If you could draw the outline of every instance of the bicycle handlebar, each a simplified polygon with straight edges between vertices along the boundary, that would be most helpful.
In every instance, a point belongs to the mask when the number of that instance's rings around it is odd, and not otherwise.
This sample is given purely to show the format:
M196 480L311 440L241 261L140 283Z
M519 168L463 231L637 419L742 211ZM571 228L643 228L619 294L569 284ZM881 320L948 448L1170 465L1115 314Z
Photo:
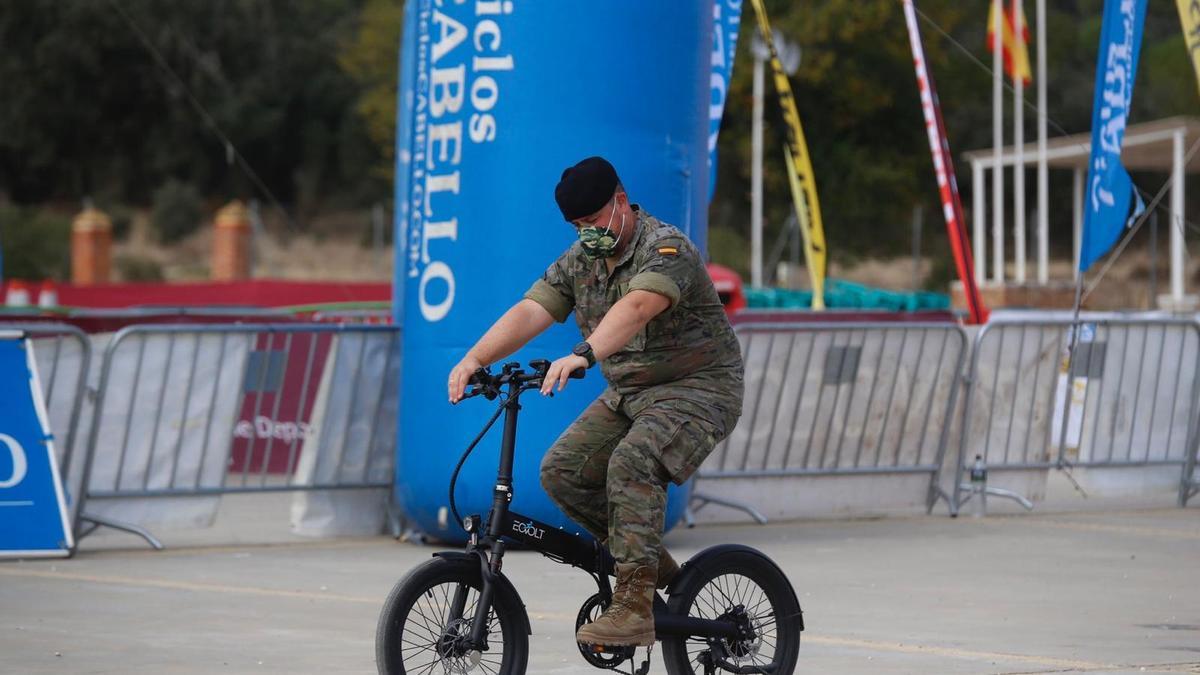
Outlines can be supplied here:
M500 393L500 389L506 385L510 385L510 392L514 388L519 391L528 389L539 388L550 366L550 361L543 359L529 361L529 367L533 368L534 372L526 373L519 362L506 363L499 374L491 374L489 367L481 367L472 374L468 381L468 389L459 401L481 395L493 401ZM579 368L570 373L569 379L584 379L587 369Z

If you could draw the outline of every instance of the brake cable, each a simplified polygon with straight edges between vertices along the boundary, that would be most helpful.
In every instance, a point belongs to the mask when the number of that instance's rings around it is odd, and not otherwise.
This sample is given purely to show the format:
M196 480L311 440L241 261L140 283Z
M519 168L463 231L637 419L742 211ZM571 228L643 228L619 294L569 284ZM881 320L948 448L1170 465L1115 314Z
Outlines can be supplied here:
M502 400L496 411L482 430L471 443L460 458L453 472L449 489L449 502L451 510L459 527L466 531L463 525L463 520L456 507L455 496L455 485L461 469L470 454L494 424L504 410L508 400L501 395Z

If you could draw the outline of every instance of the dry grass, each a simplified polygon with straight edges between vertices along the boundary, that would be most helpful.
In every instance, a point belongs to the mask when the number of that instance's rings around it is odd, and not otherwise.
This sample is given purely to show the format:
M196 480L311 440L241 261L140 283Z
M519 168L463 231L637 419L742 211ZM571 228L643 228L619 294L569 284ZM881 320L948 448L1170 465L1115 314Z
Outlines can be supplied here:
M332 234L324 235L305 234L285 238L272 235L262 236L255 242L253 276L261 278L296 280L387 281L392 279L392 250L389 246L377 252L363 246L361 236ZM134 219L128 240L114 245L114 257L126 256L151 260L161 266L166 281L200 281L209 279L212 253L212 229L205 227L173 246L164 246L154 242L144 219Z
M286 238L273 235L262 236L256 243L254 276L264 278L304 280L388 281L392 279L393 256L391 246L377 252L365 246L360 235L338 234L335 228L324 228L325 234L294 235ZM148 259L159 265L167 281L195 281L208 279L211 260L211 228L204 228L176 245L168 247L154 243L144 217L134 219L129 239L116 245L114 255ZM1147 309L1155 306L1151 294L1151 261L1147 250L1128 250L1112 265L1085 303L1085 308L1099 310L1126 309ZM888 259L867 259L851 265L830 263L827 275L890 290L921 290L932 267L932 259L922 258L914 276L913 260L907 256ZM1073 278L1071 260L1052 260L1049 269L1051 283L1070 284ZM1164 250L1157 259L1157 294L1168 294L1170 287L1169 258ZM1189 258L1186 267L1185 284L1193 290L1200 282L1200 261ZM799 268L790 276L798 288L807 286L807 273ZM1027 265L1027 278L1032 282L1036 277L1036 267L1031 260ZM1087 283L1091 285L1102 267L1101 262L1087 275ZM1005 274L1011 281L1015 276L1014 266L1010 263Z

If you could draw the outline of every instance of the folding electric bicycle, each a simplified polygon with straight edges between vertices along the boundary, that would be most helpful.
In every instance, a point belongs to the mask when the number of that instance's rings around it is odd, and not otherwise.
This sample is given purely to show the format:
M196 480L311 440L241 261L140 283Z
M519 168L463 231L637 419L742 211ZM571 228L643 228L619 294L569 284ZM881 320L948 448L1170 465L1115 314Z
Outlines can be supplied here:
M470 538L465 550L438 552L399 581L386 600L377 626L376 655L380 673L414 675L432 673L511 675L525 673L528 657L529 618L516 588L500 571L506 547L510 541L590 574L599 590L584 602L577 615L575 629L597 618L611 602L614 561L605 548L590 538L569 533L511 511L514 450L520 394L540 387L550 364L545 360L534 360L529 374L516 362L506 364L499 375L480 368L464 398L482 395L502 404L461 457L450 481L450 507ZM789 675L797 663L803 620L797 597L784 572L764 554L747 546L727 544L710 547L685 562L666 590L667 599L655 594L654 613L656 639L661 642L665 667L670 675L721 672ZM492 507L485 522L478 514L461 518L454 503L454 486L465 459L503 412L503 436ZM641 665L634 669L635 647L577 644L583 659L593 666L631 675L644 675L649 671L651 647ZM583 377L580 369L570 377Z

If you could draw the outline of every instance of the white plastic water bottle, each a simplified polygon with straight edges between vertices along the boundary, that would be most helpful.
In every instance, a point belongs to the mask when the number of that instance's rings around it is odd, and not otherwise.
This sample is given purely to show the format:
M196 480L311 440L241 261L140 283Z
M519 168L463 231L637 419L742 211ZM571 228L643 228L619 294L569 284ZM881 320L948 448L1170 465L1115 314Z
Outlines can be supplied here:
M981 455L976 455L975 461L970 471L970 481L973 503L972 517L982 517L986 512L986 493L987 469Z

